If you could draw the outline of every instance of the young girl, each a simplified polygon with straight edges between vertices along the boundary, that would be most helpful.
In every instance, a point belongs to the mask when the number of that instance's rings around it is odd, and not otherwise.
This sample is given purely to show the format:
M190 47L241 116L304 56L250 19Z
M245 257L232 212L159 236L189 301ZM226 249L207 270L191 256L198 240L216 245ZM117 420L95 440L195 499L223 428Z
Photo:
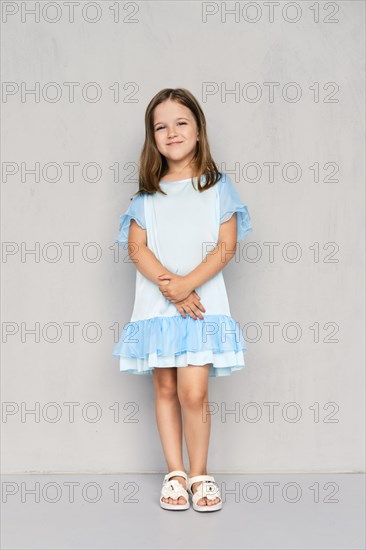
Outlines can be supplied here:
M131 322L126 325L112 353L120 358L120 370L128 373L152 375L155 389L155 411L159 433L168 470L160 495L160 507L171 510L184 510L190 508L188 491L192 497L193 508L198 511L214 511L222 508L221 494L214 477L207 474L207 460L211 422L208 407L208 378L228 375L243 368L246 344L239 325L231 316L222 270L235 254L236 243L252 231L248 209L241 201L229 177L219 172L210 154L204 114L196 99L187 89L162 89L150 102L145 113L146 136L140 159L139 188L126 212L121 216L117 242L128 248L128 253L136 268L136 292ZM184 468L182 454L182 415L184 422L184 432L190 464L189 478Z

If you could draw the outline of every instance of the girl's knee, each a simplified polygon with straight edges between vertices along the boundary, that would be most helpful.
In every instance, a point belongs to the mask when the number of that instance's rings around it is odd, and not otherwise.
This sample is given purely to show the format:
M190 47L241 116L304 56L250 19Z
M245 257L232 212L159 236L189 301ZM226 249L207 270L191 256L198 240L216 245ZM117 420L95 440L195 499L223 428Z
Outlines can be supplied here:
M155 368L153 372L153 378L156 392L160 397L169 398L173 398L177 396L177 380L176 373L173 369L163 368Z
M201 409L204 403L208 401L208 397L207 388L178 388L178 395L180 403L183 408L197 408Z

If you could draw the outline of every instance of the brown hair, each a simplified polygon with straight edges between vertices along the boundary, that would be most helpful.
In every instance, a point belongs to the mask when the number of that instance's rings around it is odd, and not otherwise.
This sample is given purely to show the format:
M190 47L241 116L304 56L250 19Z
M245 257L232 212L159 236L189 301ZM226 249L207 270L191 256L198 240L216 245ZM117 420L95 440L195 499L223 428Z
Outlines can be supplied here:
M145 114L145 140L139 162L139 190L134 195L139 195L143 193L148 193L152 194L158 192L166 194L160 187L159 183L161 179L168 171L168 165L166 159L158 150L155 142L153 120L154 110L159 104L168 99L176 101L190 109L195 119L199 134L196 150L193 160L193 164L195 167L195 176L198 178L197 183L197 189L201 192L215 185L222 175L219 171L211 155L206 130L206 121L204 113L195 97L186 89L182 88L165 88L158 92L151 100L147 107ZM206 184L201 187L201 177L204 175L206 179Z

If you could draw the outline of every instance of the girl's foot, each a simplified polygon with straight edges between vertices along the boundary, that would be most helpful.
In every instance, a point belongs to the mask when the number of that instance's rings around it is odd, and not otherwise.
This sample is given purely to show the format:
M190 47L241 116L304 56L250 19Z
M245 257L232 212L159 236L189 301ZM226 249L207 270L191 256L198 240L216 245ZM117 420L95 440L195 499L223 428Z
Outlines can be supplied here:
M171 504L186 504L187 500L182 496L181 495L178 499L166 498L162 497L162 501ZM170 480L176 479L187 491L187 485L184 478L180 476L175 476L169 479L172 479Z
M209 506L219 503L221 499L220 498L210 499L209 499L205 497L203 498L202 498L197 501L197 505L202 506L206 505ZM193 494L196 493L198 486L202 483L200 482L196 482L192 484L192 492ZM194 477L192 476L191 476L189 477Z

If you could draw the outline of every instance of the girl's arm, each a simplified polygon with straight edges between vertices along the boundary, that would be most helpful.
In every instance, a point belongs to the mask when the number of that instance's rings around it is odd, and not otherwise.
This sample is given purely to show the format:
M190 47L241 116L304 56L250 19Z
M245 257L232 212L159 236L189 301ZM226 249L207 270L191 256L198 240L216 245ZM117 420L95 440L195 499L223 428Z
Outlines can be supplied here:
M195 269L185 276L189 288L193 289L198 287L214 276L224 268L236 254L237 220L236 211L229 220L220 225L218 244Z
M128 245L128 253L131 259L135 264L136 269L148 279L156 284L161 284L161 282L158 278L158 275L168 271L166 267L162 265L151 250L147 246L147 231L139 226L137 222L133 219L131 219L129 232Z

